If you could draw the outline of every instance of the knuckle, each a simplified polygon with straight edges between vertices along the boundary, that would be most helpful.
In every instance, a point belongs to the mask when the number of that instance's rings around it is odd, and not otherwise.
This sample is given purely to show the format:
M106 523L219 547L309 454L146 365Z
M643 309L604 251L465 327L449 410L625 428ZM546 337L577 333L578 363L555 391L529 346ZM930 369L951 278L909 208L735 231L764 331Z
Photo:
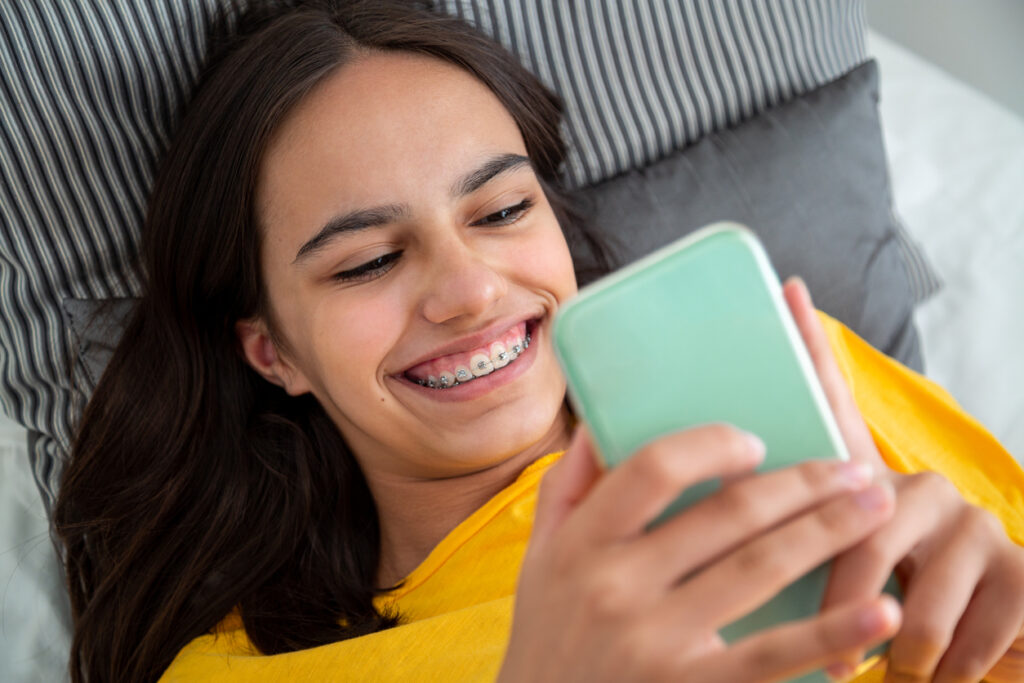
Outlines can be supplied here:
M947 679L962 681L980 681L988 673L991 663L987 657L975 652L968 652L950 660L944 667L948 673Z
M644 448L628 461L633 475L640 480L643 485L648 486L653 490L659 490L667 484L674 484L685 477L680 466L678 455L673 449L660 442L655 442Z
M886 683L926 683L932 679L928 676L912 671L897 670L891 663L887 668L886 679Z
M950 633L932 623L905 624L903 631L894 643L892 651L892 664L896 672L917 676L929 676L933 670L950 643Z
M924 657L937 657L944 652L950 641L950 632L940 626L933 620L924 620L916 624L911 623L906 628L906 637Z
M727 469L735 469L735 461L742 458L752 450L753 446L741 431L727 424L716 423L655 439L638 450L624 465L643 483L663 490L668 486L679 488L695 483L696 479L714 475L715 469L720 473ZM683 457L687 452L704 453L709 457Z
M757 528L765 522L765 512L762 508L762 497L753 493L750 488L756 484L755 479L724 488L716 497L716 504L719 508L722 518L728 519L733 526L743 529Z
M833 483L836 479L832 463L824 460L813 460L800 464L796 470L804 487L812 494L819 494L834 488Z
M583 600L593 618L599 620L618 619L631 610L636 602L633 587L635 581L630 578L628 572L620 571L612 564L589 573L587 580L582 582Z
M727 455L739 456L748 453L752 447L751 443L742 431L726 423L714 423L705 428L707 437L711 442L715 450Z
M576 580L578 569L578 562L576 554L564 551L562 547L553 543L546 554L532 555L533 548L528 548L528 556L531 560L535 560L543 567L539 571L547 574L560 585L570 584Z
M785 667L787 663L784 649L765 643L752 648L747 655L747 664L750 671L769 672L775 672Z
M912 486L920 490L927 491L928 495L944 500L948 500L954 498L959 498L959 493L953 484L946 478L940 474L932 471L925 471L911 475L910 481Z
M858 530L861 526L858 522L864 518L860 515L852 514L849 506L841 504L828 504L820 507L815 510L812 517L819 526L825 533L827 538L838 540L849 540L845 538Z
M890 662L887 668L887 681L891 679L895 683L924 683L932 680L930 672L916 665L912 666L901 663L890 657Z
M843 638L843 632L836 628L831 628L825 624L819 624L812 633L812 638L817 650L824 655L842 652L849 649L850 644L847 640Z
M972 538L980 539L987 538L999 538L1005 535L1001 523L996 516L981 507L970 505L965 510L963 520L966 532L970 534Z
M873 535L859 544L856 550L857 554L870 566L892 568L894 561L893 553L888 548L884 540L879 535Z
M788 566L783 555L777 549L761 543L751 543L735 552L734 559L737 571L742 576L756 576L758 580L775 585L785 582L789 575Z
M731 426L723 422L709 424L703 427L702 431L706 433L709 438L724 443L728 443L732 439L739 435L738 430Z
M752 446L750 438L743 432L736 428L727 425L722 436L722 446L730 453L740 455L746 454L752 450Z
M678 677L680 672L676 657L672 656L676 649L664 646L665 641L664 634L652 628L638 625L628 629L618 641L616 659L625 665L624 670L643 673L643 680L672 680Z

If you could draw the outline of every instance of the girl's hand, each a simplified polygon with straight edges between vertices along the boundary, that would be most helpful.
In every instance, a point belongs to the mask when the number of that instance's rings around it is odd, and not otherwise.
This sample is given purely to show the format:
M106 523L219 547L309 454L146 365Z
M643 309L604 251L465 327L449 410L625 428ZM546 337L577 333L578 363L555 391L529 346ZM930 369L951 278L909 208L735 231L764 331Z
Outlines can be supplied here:
M826 611L847 604L856 605L878 594L894 568L904 588L903 623L890 648L886 683L918 681L1024 681L1024 549L1012 542L995 516L966 502L949 481L934 473L903 475L886 469L835 361L803 282L789 281L783 290L812 358L853 459L875 464L896 490L895 513L881 527L835 559L822 609ZM838 677L850 674L862 655L859 650L850 653L828 671Z
M899 608L888 596L870 595L803 621L767 630L728 646L716 634L721 627L754 610L799 576L879 529L892 515L893 492L889 484L870 484L871 469L827 461L811 462L758 476L747 476L763 458L763 444L730 426L714 425L673 434L656 440L610 472L602 473L584 430L578 429L571 447L541 484L533 533L520 575L511 637L499 680L506 682L659 680L711 682L715 681L782 680L833 661L841 652L866 647L892 636L899 624ZM716 493L649 532L648 525L686 487L719 476L731 482Z

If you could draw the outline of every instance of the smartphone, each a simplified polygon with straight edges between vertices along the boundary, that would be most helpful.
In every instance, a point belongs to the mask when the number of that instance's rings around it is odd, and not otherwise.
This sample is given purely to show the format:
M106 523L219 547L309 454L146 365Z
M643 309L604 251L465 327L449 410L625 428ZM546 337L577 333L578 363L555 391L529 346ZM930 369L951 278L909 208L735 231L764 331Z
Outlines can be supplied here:
M586 287L560 310L553 327L553 344L567 381L569 398L577 416L587 423L603 463L613 468L651 440L667 433L708 423L725 422L758 435L767 446L760 472L781 468L810 459L850 458L799 332L782 295L781 284L754 232L736 223L718 223L699 230ZM827 564L811 571L756 611L720 631L727 643L779 623L810 617L818 611L827 579ZM710 481L690 488L665 512L662 519L716 491L720 482ZM819 672L796 680L825 681Z

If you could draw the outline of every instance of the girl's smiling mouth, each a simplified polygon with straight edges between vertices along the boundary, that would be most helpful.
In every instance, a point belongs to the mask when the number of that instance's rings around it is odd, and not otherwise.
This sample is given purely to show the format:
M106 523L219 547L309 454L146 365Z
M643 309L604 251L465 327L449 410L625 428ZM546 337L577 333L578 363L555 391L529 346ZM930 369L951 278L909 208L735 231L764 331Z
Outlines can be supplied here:
M533 362L541 319L535 318L516 323L487 342L477 344L467 350L442 356L420 363L392 377L407 386L431 398L442 401L467 400L480 396L511 382L527 371Z

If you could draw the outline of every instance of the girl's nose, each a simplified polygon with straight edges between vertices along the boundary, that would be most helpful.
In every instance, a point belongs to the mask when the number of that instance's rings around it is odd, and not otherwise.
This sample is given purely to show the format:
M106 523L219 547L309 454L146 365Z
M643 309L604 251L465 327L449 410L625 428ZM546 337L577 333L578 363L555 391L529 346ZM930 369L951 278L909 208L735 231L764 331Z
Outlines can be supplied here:
M462 317L471 318L485 314L507 293L508 283L504 276L470 246L459 240L449 240L444 249L432 256L429 271L429 278L422 301L422 311L425 318L432 323L445 323Z

